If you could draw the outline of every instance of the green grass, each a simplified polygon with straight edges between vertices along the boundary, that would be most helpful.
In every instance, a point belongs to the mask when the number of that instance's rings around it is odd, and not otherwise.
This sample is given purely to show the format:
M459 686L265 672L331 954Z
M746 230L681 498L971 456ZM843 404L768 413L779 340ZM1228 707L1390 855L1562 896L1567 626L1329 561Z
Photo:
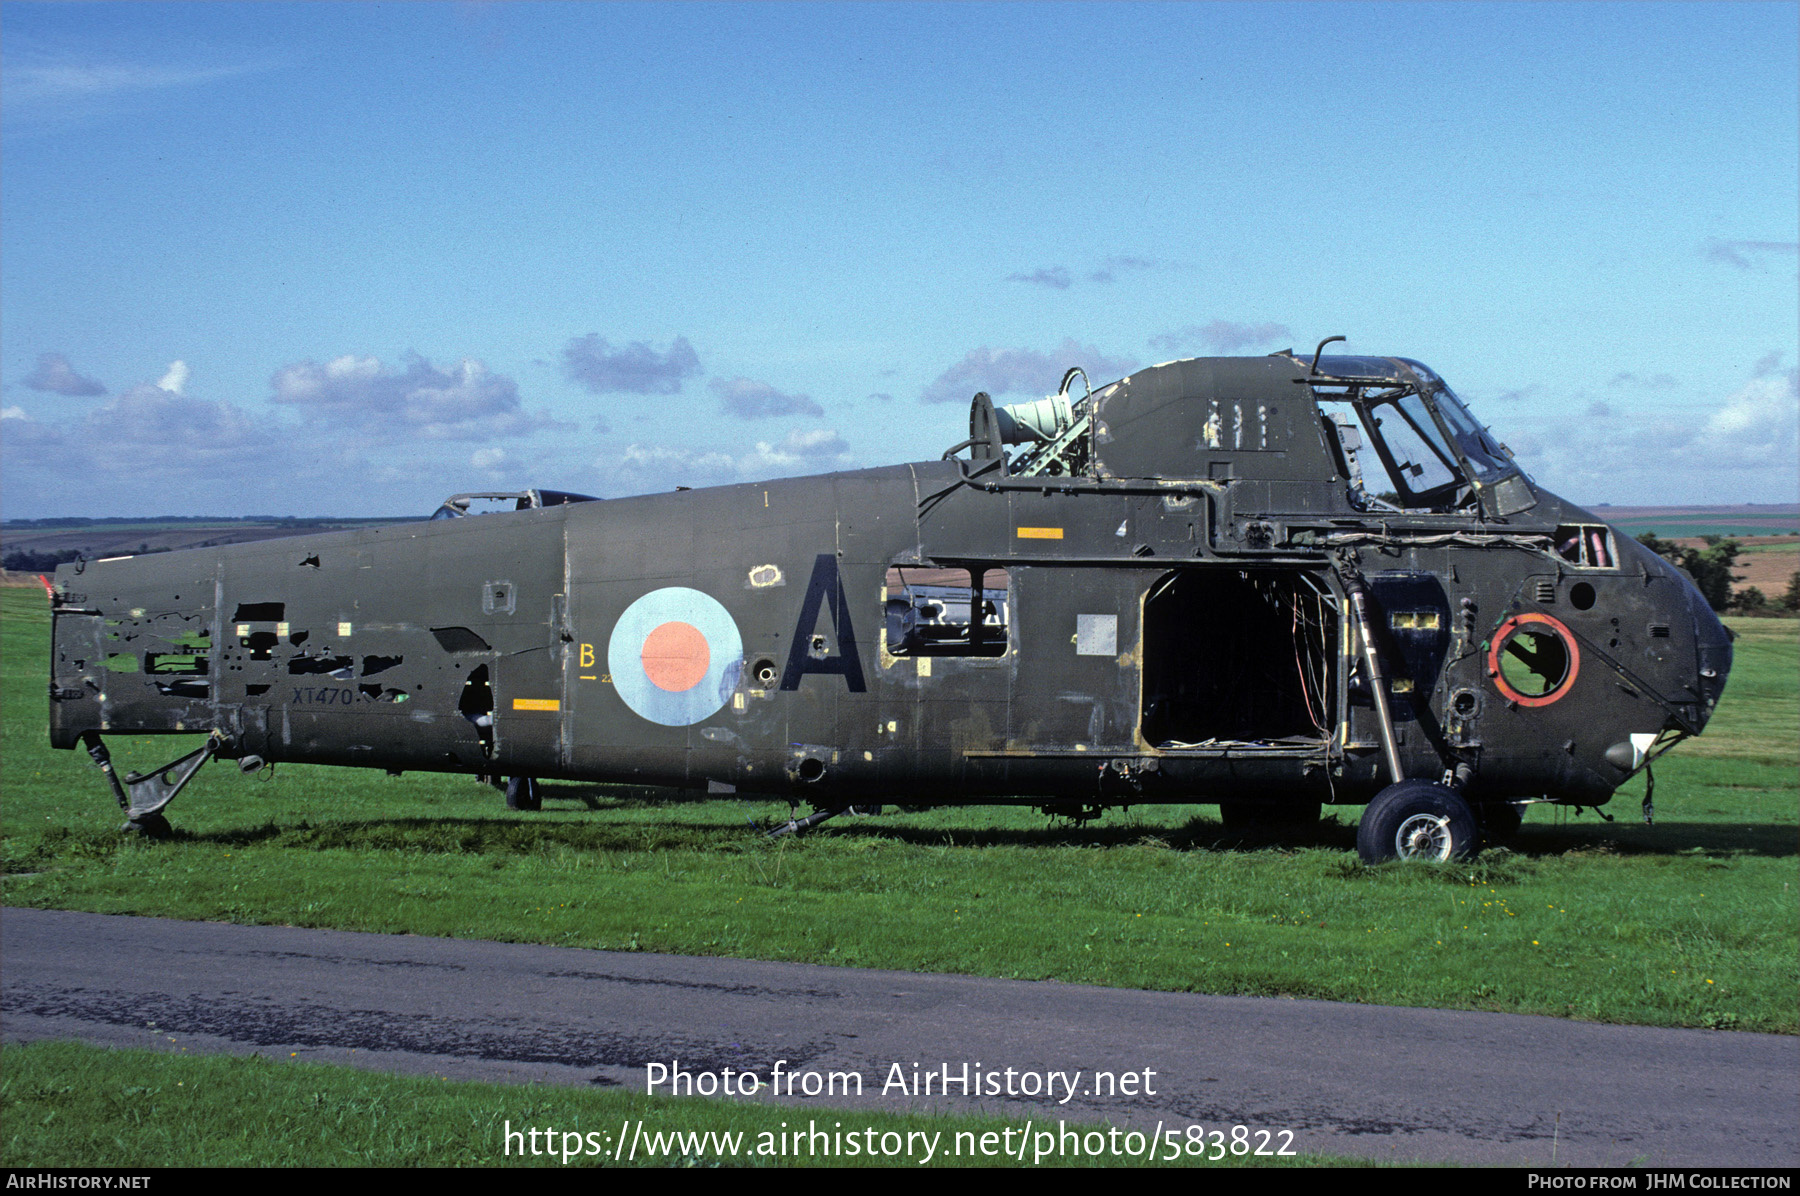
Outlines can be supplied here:
M266 785L222 765L207 769L170 809L179 833L166 844L121 839L118 813L85 755L45 747L43 596L25 590L3 596L3 857L8 904L1028 978L1136 987L1540 1013L1603 1021L1796 1032L1796 760L1800 755L1800 624L1739 620L1738 662L1713 730L1657 765L1657 826L1635 821L1641 781L1614 803L1619 822L1534 808L1517 843L1460 865L1363 867L1354 856L1354 807L1303 840L1275 844L1227 837L1212 806L1143 807L1085 828L1056 825L1027 810L983 807L834 822L802 841L767 841L745 819L786 814L785 805L683 799L665 791L551 784L544 813L507 813L495 792L463 778L284 765ZM180 738L114 738L121 767L151 767L187 750Z
M1039 1146L1056 1165L1144 1165L1139 1158L1054 1156L1041 1118L1024 1138L1027 1119L870 1111L646 1096L641 1093L453 1082L441 1078L373 1074L349 1068L263 1058L190 1056L144 1050L111 1050L66 1043L41 1043L0 1050L0 1165L61 1168L207 1166L299 1167L857 1165L913 1166L930 1165L1018 1166L1019 1159L983 1154L984 1134L990 1150L1025 1141L1028 1160ZM1361 1161L1310 1155L1263 1157L1231 1154L1230 1126L1216 1144L1209 1125L1193 1156L1183 1124L1172 1149L1165 1138L1157 1162L1205 1167L1363 1165ZM811 1155L785 1136L814 1124L829 1133L854 1134L890 1153ZM711 1141L637 1138L639 1122L648 1136L710 1131ZM635 1158L608 1159L621 1137L637 1140ZM1145 1151L1144 1134L1134 1143L1122 1135L1105 1143ZM1107 1131L1105 1124L1081 1123L1080 1132ZM529 1129L555 1130L532 1139ZM735 1152L720 1139L736 1139Z

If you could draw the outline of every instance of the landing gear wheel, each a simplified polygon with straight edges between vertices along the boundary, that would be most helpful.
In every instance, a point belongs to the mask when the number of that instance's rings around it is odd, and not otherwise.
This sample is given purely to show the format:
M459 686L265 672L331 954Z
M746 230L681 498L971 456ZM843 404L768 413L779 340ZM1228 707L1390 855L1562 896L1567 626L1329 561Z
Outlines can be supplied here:
M1478 849L1479 827L1469 805L1454 791L1422 779L1410 779L1387 787L1370 802L1358 824L1357 851L1364 863L1373 864L1395 859L1437 861L1468 857Z
M1486 842L1498 842L1512 838L1520 831L1524 809L1522 803L1502 802L1488 802L1475 806L1475 812Z
M535 778L514 776L508 779L505 790L505 802L508 809L524 811L541 811L542 798L538 783Z
M1221 821L1226 830L1247 831L1275 828L1302 829L1316 825L1321 818L1322 804L1315 802L1233 802L1220 802Z
M126 823L121 829L124 833L133 834L149 840L165 840L172 836L173 828L166 818L159 813L151 813L134 818Z

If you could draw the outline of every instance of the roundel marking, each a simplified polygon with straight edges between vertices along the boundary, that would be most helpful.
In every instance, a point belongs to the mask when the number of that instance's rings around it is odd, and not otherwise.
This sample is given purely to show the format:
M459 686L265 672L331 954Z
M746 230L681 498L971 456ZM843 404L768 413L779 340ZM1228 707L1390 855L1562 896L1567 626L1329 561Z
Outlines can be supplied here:
M691 690L703 680L710 666L710 650L705 637L697 628L685 622L671 621L660 625L651 631L646 639L640 654L645 673L652 684L664 691L678 693Z
M666 726L688 726L706 719L723 707L737 687L743 661L742 637L728 610L711 596L687 587L663 587L642 596L629 605L616 622L608 644L608 663L616 691L633 711L647 720Z

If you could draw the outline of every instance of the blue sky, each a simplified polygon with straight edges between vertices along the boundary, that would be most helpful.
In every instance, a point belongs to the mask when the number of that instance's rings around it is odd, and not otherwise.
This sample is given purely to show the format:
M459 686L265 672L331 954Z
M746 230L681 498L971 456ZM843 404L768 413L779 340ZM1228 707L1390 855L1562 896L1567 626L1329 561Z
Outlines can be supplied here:
M13 519L72 514L423 514L451 491L538 486L614 495L931 458L963 435L974 389L1014 402L1049 392L1072 363L1101 381L1173 356L1268 352L1344 333L1353 351L1416 356L1441 372L1541 482L1581 503L1793 502L1797 496L1800 5L1081 4L837 5L3 3L0 17L0 514Z

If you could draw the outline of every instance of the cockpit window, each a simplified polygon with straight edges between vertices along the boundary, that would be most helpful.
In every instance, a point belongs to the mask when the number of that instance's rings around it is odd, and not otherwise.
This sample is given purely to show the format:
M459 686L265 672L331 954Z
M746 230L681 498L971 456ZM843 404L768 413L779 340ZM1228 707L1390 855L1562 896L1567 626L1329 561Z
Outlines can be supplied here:
M1363 435L1358 436L1348 413L1333 412L1329 420L1351 483L1352 501L1364 509L1451 511L1468 500L1469 490L1429 412L1416 395L1408 395L1351 407Z
M1451 512L1475 505L1478 491L1518 471L1504 448L1475 419L1434 373L1417 363L1392 358L1385 378L1364 359L1338 358L1322 360L1319 376L1310 382L1316 400L1329 405L1326 426L1328 443L1349 483L1351 503L1360 509ZM1328 376L1323 366L1328 363L1335 368Z
M1400 479L1405 488L1418 498L1459 481L1454 455L1445 443L1423 400L1417 394L1409 394L1392 403L1380 404L1373 408L1374 419L1401 474Z
M1496 479L1515 468L1505 450L1486 429L1479 425L1457 397L1445 386L1435 391L1434 400L1438 410L1462 454L1479 480L1485 483Z

